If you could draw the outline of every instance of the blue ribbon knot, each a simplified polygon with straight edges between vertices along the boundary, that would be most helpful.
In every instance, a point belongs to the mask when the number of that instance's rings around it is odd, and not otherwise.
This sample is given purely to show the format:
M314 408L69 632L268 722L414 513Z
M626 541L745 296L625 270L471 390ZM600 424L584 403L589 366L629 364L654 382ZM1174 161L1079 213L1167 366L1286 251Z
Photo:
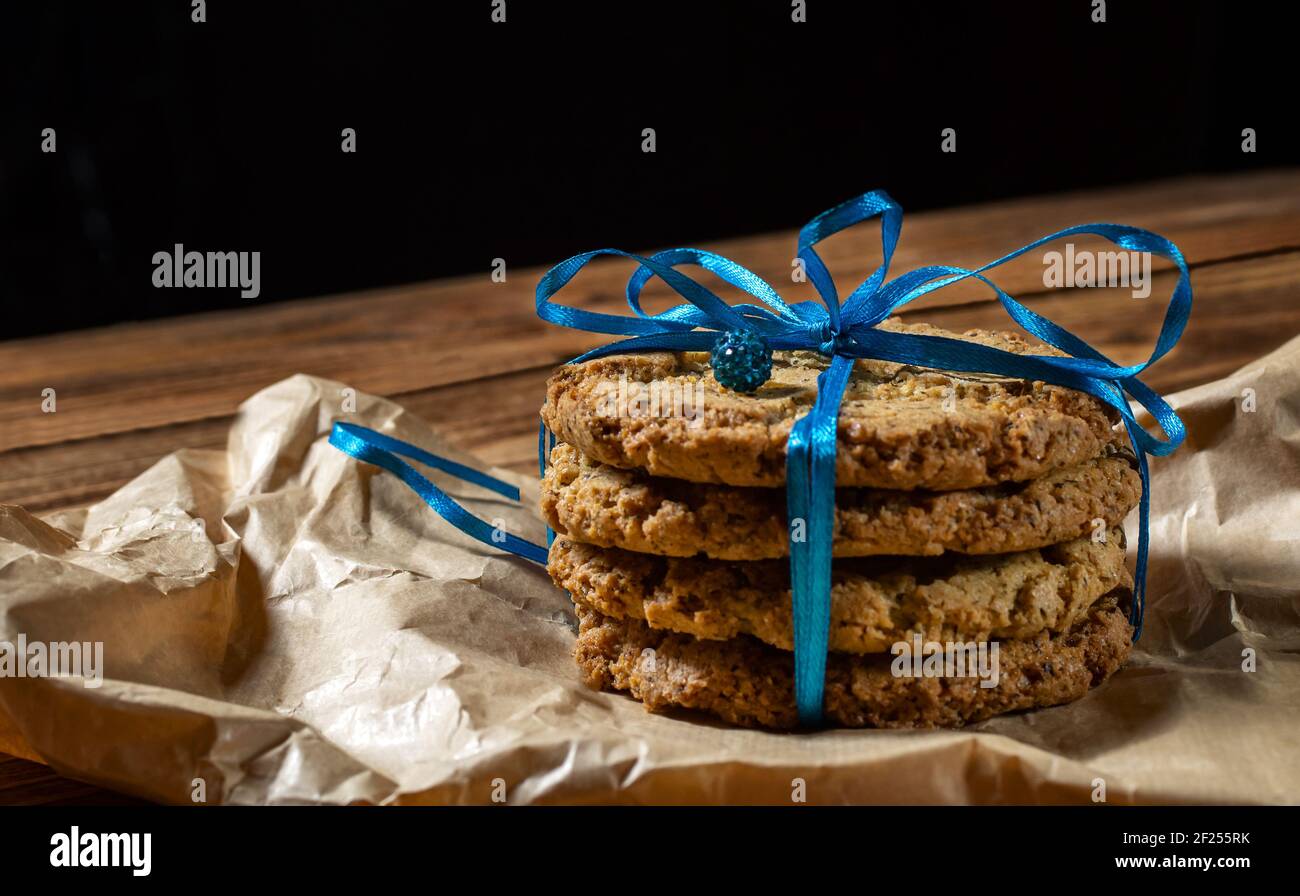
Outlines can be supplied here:
M804 520L806 539L790 544L796 699L801 723L814 726L821 720L828 641L838 411L856 358L868 358L942 370L982 373L1050 383L1091 394L1118 411L1135 450L1142 484L1132 622L1136 638L1141 632L1149 541L1150 482L1147 455L1167 456L1185 439L1185 428L1173 409L1137 376L1176 345L1191 314L1192 292L1188 267L1179 249L1163 236L1135 227L1105 223L1077 225L1043 237L974 270L944 265L924 266L888 281L888 270L902 227L902 208L883 191L871 191L815 216L798 234L798 256L822 302L786 303L769 283L736 262L706 250L676 247L646 258L611 248L574 255L546 272L536 288L536 309L540 318L567 328L630 337L587 352L571 363L629 351L709 351L721 333L746 329L762 335L775 350L815 350L832 359L817 381L817 395L812 409L795 423L788 440L786 467L787 511L790 521ZM1022 305L983 274L1056 239L1083 234L1098 235L1127 250L1152 253L1173 262L1180 272L1151 355L1139 365L1118 365L1057 324ZM1035 337L1067 355L1020 355L960 340L877 329L896 309L937 289L972 278L990 287L1012 320ZM842 302L815 245L843 229L876 217L881 219L882 264ZM600 256L622 256L638 263L625 289L631 317L559 305L551 300L587 263ZM482 541L461 514L471 516L435 487L400 461L380 464L404 477L437 512ZM675 268L684 265L701 267L760 302L731 305ZM643 286L655 275L687 301L656 315L646 313L639 302ZM377 464L374 450L358 447L363 428L338 423L330 442L355 456ZM1129 396L1150 413L1165 436L1162 440L1140 427L1129 407ZM492 544L536 561L540 546L497 543ZM543 429L539 434L539 454L553 441Z

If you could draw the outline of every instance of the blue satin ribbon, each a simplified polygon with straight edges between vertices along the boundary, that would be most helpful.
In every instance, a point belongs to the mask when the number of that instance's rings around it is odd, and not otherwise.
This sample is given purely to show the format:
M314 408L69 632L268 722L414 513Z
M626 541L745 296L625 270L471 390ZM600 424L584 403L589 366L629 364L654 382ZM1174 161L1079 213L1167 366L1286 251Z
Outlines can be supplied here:
M475 469L438 456L405 442L355 424L336 422L331 431L330 444L357 459L383 468L394 474L411 488L440 516L458 529L483 543L541 564L546 564L546 548L505 532L475 516L400 457L407 457L517 502L521 496L517 487Z
M787 304L761 277L725 257L700 249L676 248L645 257L610 248L587 252L562 261L543 276L536 289L536 311L543 320L573 329L630 337L587 352L570 363L619 353L656 350L708 351L724 331L749 330L763 335L774 350L814 350L832 358L818 379L814 407L795 423L788 440L786 470L788 517L806 521L806 538L790 544L796 699L801 723L814 726L821 720L830 613L831 566L838 411L856 358L869 358L943 370L981 373L1056 384L1091 394L1118 411L1135 450L1142 484L1134 597L1130 618L1137 637L1141 632L1149 541L1150 482L1147 455L1164 456L1175 450L1185 437L1184 425L1170 406L1136 377L1176 345L1191 314L1192 294L1189 271L1180 250L1165 237L1134 227L1104 223L1079 225L1050 234L974 270L944 265L925 266L888 281L888 268L901 232L902 210L884 191L872 191L820 214L799 231L797 254L822 301ZM983 273L1056 239L1084 234L1098 235L1126 250L1151 253L1174 262L1179 272L1153 351L1145 362L1126 366L1117 364L1057 324L1021 305ZM1011 318L1032 336L1066 353L1067 357L1016 354L960 340L876 329L893 311L931 292L971 277L989 286ZM394 440L374 448L357 435L361 428L338 423L330 442L351 454L396 472L453 525L483 541L479 528L488 528L391 453L399 453L447 470L441 459ZM847 227L880 217L883 263L842 302L815 245ZM619 256L638 263L625 291L631 317L562 306L550 300L588 263L599 256ZM675 268L683 264L700 267L758 300L732 306ZM646 314L639 301L643 286L656 275L687 301L658 314ZM1137 424L1126 395L1148 411L1166 437L1162 441ZM546 549L516 539L508 545L486 542L543 563ZM539 431L539 464L555 440L543 427ZM456 464L462 474L499 482Z

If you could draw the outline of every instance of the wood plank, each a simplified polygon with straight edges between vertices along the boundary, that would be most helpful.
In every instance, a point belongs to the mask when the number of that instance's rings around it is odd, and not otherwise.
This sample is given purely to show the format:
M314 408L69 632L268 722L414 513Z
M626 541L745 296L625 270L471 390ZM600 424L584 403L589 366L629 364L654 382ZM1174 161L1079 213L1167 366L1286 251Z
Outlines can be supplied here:
M15 806L54 805L145 805L144 801L68 778L62 777L46 766L25 760L0 754L0 804Z
M313 372L378 394L400 394L557 363L605 339L544 324L533 313L532 291L541 270L512 271L506 283L494 284L484 275L380 291L75 332L0 344L0 451L230 415L245 396L294 372ZM894 268L896 272L934 261L974 266L1050 230L1092 219L1118 220L1158 230L1178 242L1195 265L1300 247L1300 172L1267 172L1228 178L1201 178L924 213L909 218ZM788 283L794 233L725 241L712 246L777 283ZM879 251L877 230L865 226L832 238L822 253L845 291L873 266ZM594 264L565 294L570 303L602 310L619 309L628 264ZM997 279L1018 297L1043 292L1040 256L1016 260ZM925 300L929 307L987 300L985 288L961 284ZM42 389L56 389L57 413L41 413ZM782 289L793 300L813 297L809 284ZM652 309L667 303L663 287L647 291Z
M1293 301L1300 274L1300 252L1290 252L1205 267L1194 274L1195 306L1192 322L1179 345L1144 378L1155 389L1167 393L1221 377L1300 333L1300 304ZM17 503L38 512L88 504L105 496L172 450L184 447L218 448L224 445L229 415L169 426L144 429L52 445L16 449L0 455L0 502ZM548 358L541 363L492 378L447 384L390 396L485 462L531 474L535 466L536 415L553 362ZM1030 306L1072 330L1118 361L1130 363L1144 359L1154 341L1164 304L1175 278L1169 273L1157 275L1150 297L1136 300L1122 289L1058 290L1027 300ZM984 303L911 310L904 317L955 329L1012 327L1000 306Z
M73 441L14 449L0 454L0 503L20 504L34 513L88 505L106 496L170 452L182 448L223 448L233 416L222 416L167 426L146 428ZM482 381L452 384L412 393L387 396L448 434L460 446L473 451L482 461L528 472L535 463L537 412L552 365L548 364Z
M1289 252L1203 268L1193 273L1194 305L1190 322L1180 342L1141 378L1158 392L1169 393L1220 378L1300 335L1300 303L1294 300L1300 284L1300 252ZM1028 302L1033 310L1048 317L1080 336L1117 362L1131 365L1147 359L1158 334L1167 295L1173 290L1175 275L1167 273L1156 276L1151 297L1136 300L1124 290L1058 290ZM970 305L917 311L915 317L952 329L988 326L988 305Z

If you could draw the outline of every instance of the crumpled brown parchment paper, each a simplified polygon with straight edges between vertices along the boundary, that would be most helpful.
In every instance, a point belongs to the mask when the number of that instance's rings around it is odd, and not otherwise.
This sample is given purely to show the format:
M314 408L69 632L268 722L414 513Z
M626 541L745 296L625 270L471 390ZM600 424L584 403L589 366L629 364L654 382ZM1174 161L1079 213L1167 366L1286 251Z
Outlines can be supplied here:
M1092 802L1103 790L1106 802L1300 802L1300 343L1300 338L1226 379L1174 397L1191 435L1175 457L1154 460L1153 538L1147 630L1128 668L1077 704L995 719L961 731L836 731L778 734L732 729L694 717L650 715L629 697L591 692L580 683L570 655L574 637L569 601L537 566L484 548L442 521L398 480L327 445L332 421L347 418L472 464L397 404L300 375L256 393L242 406L224 451L177 451L92 508L37 518L17 507L0 506L0 642L103 642L103 681L96 689L75 678L0 678L0 750L39 759L65 774L159 801L253 803L346 802L525 803L624 802L789 803L799 786L810 803ZM544 539L530 479L493 470L524 489L521 506L436 473L433 478L474 512L536 542Z

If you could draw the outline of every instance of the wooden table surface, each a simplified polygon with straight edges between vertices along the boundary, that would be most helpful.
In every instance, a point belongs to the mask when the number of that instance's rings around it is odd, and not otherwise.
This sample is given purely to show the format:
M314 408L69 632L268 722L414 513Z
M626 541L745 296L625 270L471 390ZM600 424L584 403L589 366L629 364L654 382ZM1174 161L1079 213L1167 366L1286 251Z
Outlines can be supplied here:
M542 270L510 270L505 283L493 283L488 272L444 281L0 343L0 499L41 513L89 504L107 495L175 448L221 446L236 406L256 390L298 372L333 378L363 391L389 396L431 422L486 462L531 472L535 463L536 413L550 369L605 338L546 325L533 314L533 289ZM978 266L1051 231L1082 222L1109 221L1153 229L1178 243L1193 270L1196 309L1182 342L1144 378L1164 394L1218 378L1300 333L1300 171L1274 171L1227 177L1185 179L909 215L892 268L897 274L928 262ZM1135 363L1149 352L1176 275L1158 258L1151 296L1137 299L1126 289L1045 289L1043 256L1036 252L1000 268L993 276L1005 290L1084 338L1117 361ZM40 764L0 755L0 803L121 802L128 799L58 775ZM953 329L1010 325L988 288L958 284L907 307L901 316ZM774 283L787 299L815 298L811 286L789 282L796 235L792 231L708 244ZM833 237L821 252L844 295L879 263L879 231L873 223ZM570 304L618 312L628 264L593 264L560 296ZM660 284L646 293L650 310L667 307L669 292ZM57 411L42 413L42 389L56 389ZM1111 248L1102 241L1080 237L1077 248Z

